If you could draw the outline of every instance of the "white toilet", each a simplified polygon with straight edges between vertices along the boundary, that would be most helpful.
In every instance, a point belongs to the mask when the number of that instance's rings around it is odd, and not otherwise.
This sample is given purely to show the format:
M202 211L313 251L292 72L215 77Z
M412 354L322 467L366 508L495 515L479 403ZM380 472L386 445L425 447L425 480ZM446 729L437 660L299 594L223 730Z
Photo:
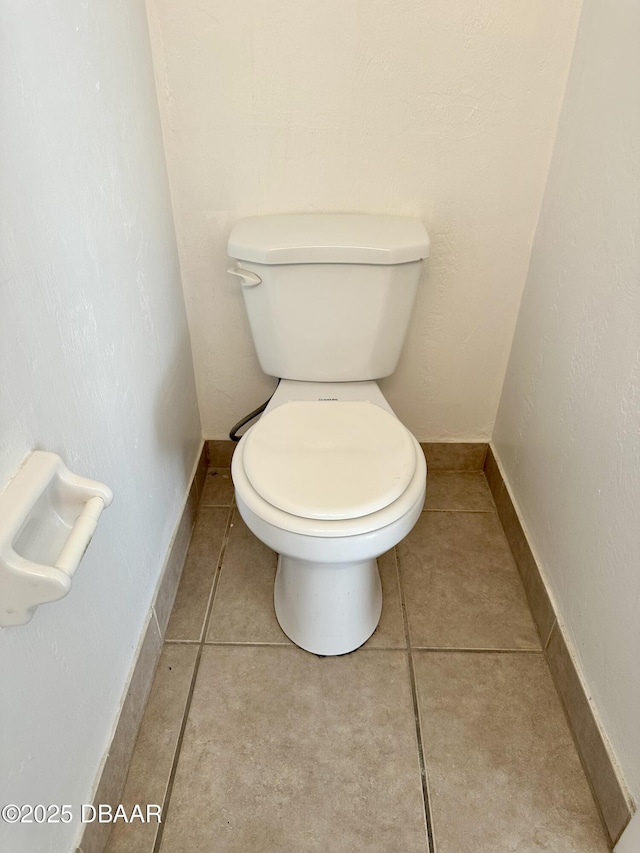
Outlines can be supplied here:
M421 221L407 217L343 214L301 214L254 217L237 222L230 235L228 252L238 263L231 272L239 277L257 355L265 373L282 379L261 418L241 439L232 460L232 474L239 513L254 535L279 554L274 594L275 613L285 634L299 647L320 655L340 655L358 648L374 632L380 618L382 598L376 558L402 540L416 523L425 502L426 462L418 442L394 414L375 381L392 373L397 365L421 276L422 260L428 256L429 239Z

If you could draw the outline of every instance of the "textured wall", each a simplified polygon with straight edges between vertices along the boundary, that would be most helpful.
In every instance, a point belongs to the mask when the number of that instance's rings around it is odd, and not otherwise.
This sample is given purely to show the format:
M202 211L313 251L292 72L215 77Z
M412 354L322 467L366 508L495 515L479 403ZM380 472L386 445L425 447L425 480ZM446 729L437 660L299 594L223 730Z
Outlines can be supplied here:
M636 853L640 848L640 813L637 811L615 848L615 853Z
M254 356L237 281L226 275L226 239L232 222L244 214L325 210L404 213L423 217L432 235L433 252L400 368L382 387L396 411L420 439L487 439L491 434L551 152L581 1L525 0L348 0L286 2L282 0L148 0L156 75L204 432L207 437L223 439L233 423L265 398L274 383L261 374Z
M0 629L0 803L76 804L87 800L111 732L130 665L170 539L181 509L200 438L191 356L172 222L143 0L4 0L0 3L2 114L0 169L1 248L0 253L0 489L33 447L55 451L79 474L103 480L114 489L114 502L104 515L67 598L39 608L28 626ZM73 824L13 826L0 822L0 849L13 853L68 853L80 828L77 820Z
M640 4L635 0L611 4L603 0L585 0L559 131L495 431L496 448L578 658L591 695L634 795L640 799L640 661L640 300L640 160L638 142L640 138Z

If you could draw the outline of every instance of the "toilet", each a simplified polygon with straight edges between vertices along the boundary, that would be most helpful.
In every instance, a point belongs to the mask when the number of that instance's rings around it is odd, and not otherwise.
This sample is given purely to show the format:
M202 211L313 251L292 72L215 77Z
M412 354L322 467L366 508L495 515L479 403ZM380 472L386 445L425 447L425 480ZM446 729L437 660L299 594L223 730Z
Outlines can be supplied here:
M397 366L430 242L422 221L408 217L353 214L295 214L252 217L236 223L229 237L228 253L237 263L229 272L239 279L254 345L262 371L281 380L261 417L241 438L231 462L238 512L254 535L279 555L274 592L275 613L282 630L297 646L319 655L342 655L359 647L375 632L382 609L381 584L376 559L407 536L424 508L427 468L420 445L391 409L376 381L391 374Z

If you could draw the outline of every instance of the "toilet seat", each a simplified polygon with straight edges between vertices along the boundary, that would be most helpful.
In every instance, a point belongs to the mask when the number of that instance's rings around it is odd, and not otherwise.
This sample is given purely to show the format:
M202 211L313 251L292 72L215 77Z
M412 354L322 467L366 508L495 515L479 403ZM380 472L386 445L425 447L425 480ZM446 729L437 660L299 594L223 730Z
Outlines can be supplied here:
M408 432L413 448L415 469L412 478L404 492L394 501L382 509L367 515L355 518L333 520L305 518L279 509L264 499L253 487L245 471L244 451L250 432L256 428L257 424L246 433L237 446L232 459L232 477L236 492L236 499L244 519L246 509L260 527L259 537L265 536L268 529L277 530L298 540L308 540L314 542L335 540L337 547L344 549L347 541L352 537L374 537L384 528L390 528L412 513L415 506L422 508L426 485L426 464L424 454L415 437ZM271 542L270 547L279 552L278 544ZM262 538L268 543L269 539Z
M264 416L246 435L243 442L243 469L252 488L259 497L277 510L299 518L336 522L362 518L383 510L403 495L416 472L415 439L396 417L375 404L359 401L293 401L280 405Z

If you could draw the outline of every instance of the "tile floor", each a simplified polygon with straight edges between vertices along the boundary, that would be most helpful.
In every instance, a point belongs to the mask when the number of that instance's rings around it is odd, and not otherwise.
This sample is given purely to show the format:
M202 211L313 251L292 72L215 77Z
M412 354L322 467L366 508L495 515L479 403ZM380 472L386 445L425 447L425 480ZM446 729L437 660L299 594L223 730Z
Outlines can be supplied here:
M271 603L276 556L250 534L234 508L229 469L210 469L195 530L123 797L125 804L163 803L162 826L115 824L107 853L308 853L436 853L598 853L610 849L545 662L520 582L482 473L430 472L427 505L416 527L403 543L379 560L385 602L380 626L363 648L340 658L320 658L295 648L278 628Z

